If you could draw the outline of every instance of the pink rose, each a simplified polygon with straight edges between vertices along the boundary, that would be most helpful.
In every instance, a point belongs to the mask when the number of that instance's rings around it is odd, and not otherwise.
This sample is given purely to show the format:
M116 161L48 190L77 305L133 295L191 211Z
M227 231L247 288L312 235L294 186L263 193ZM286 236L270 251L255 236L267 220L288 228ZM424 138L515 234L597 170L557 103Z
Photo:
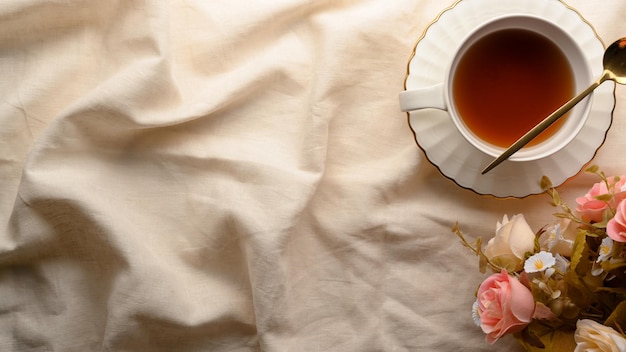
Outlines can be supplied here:
M620 176L619 180L615 183L615 177L612 176L607 178L607 182L602 181L594 184L588 192L583 196L576 199L577 205L578 203L577 209L584 221L595 222L602 222L604 219L606 210L611 206L615 206L623 200L626 199L626 176ZM614 201L610 201L607 205L606 201L596 199L598 196L610 194L610 193L614 193ZM606 186L608 182L609 187Z
M515 278L511 276L503 269L500 273L494 274L487 278L480 286L478 291L477 300L478 305L477 312L480 319L480 325L483 331L487 334L486 341L491 344L495 343L498 339L506 334L518 332L522 330L531 322L535 307L533 296L530 290Z
M607 223L607 229L606 227L607 234L610 238L617 242L626 242L626 202L620 202L617 208L615 216Z

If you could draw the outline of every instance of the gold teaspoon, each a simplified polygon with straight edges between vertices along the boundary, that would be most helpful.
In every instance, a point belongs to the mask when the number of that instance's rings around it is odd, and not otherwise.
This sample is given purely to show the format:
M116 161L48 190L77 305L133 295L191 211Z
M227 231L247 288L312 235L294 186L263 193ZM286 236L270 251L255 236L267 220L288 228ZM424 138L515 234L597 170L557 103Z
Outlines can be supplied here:
M487 173L527 144L538 135L563 116L567 112L588 95L600 85L607 80L612 80L619 84L626 84L626 36L614 42L605 50L603 58L603 65L604 69L600 78L579 94L571 99L543 120L521 137L499 156L490 163L481 173L483 175Z

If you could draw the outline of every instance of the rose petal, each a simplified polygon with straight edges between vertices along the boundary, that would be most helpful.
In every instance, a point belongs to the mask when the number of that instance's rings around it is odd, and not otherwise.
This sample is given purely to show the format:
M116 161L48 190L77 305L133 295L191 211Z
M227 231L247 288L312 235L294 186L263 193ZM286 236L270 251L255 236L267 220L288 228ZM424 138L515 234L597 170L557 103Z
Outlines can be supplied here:
M486 337L487 342L493 343L506 334L521 331L531 321L535 306L534 300L532 294L528 288L515 278L511 276L504 270L499 273L493 274L484 281L480 286L478 292L478 313L480 317L482 330L487 334Z
M615 216L607 223L606 231L608 236L615 241L620 242L626 242L626 202L621 202L617 207Z

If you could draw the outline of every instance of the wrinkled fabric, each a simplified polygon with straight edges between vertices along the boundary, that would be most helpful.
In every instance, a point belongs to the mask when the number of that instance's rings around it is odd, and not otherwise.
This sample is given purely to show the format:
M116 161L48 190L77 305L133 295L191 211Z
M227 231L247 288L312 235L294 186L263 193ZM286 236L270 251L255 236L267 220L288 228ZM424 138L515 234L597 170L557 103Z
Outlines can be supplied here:
M513 339L504 338L489 347L470 316L475 290L484 278L478 271L477 259L461 246L450 230L457 220L468 237L492 237L493 226L505 214L523 213L533 229L544 226L554 212L542 195L515 200L498 200L459 188L430 164L416 145L398 100L413 47L430 22L449 4L422 0L261 1L139 0L13 0L0 3L0 351L519 351ZM606 43L626 34L625 3L619 0L570 2L595 28ZM615 121L594 161L610 175L626 171L624 106L626 91L616 87ZM574 202L596 179L582 173L560 188L564 199Z

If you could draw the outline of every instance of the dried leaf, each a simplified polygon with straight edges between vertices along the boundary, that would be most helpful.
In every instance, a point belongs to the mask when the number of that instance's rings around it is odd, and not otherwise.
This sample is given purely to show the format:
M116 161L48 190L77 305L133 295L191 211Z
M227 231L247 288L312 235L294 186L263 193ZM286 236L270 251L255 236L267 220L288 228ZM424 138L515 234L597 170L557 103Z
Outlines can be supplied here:
M583 254L588 251L586 239L587 235L585 231L580 231L577 235L575 240L571 257L570 268L573 270L577 270L577 268L583 259Z
M553 204L556 206L562 206L562 204L563 204L559 194L556 190L557 189L553 189L552 196Z
M530 290L532 290L532 287L530 279L528 275L529 274L525 272L527 271L522 271L522 272L519 277L519 281Z
M621 261L615 262L610 261L606 261L602 263L602 267L605 272L610 272L617 269L625 268L626 266L626 262Z
M576 343L574 339L574 331L560 330L554 332L549 340L544 338L543 342L553 351L574 351L576 347Z
M487 269L488 264L486 258L483 256L479 256L479 271L481 274L485 274Z
M548 307L544 304L540 302L537 302L536 305L535 310L533 314L533 319L546 320L554 320L557 318L550 308Z
M625 327L626 327L626 301L622 301L607 319L604 323L604 325L612 327L619 331Z
M549 189L553 188L553 185L549 177L548 176L544 176L541 178L540 185L542 189L547 191Z
M529 352L568 352L573 351L576 347L576 343L574 339L574 329L563 326L552 326L549 324L534 322L526 328L527 332L523 332L515 336L519 343ZM534 339L538 337L539 343Z
M600 287L596 290L599 291L601 291L619 295L623 296L623 299L626 298L626 288L618 288L604 287Z
M593 295L582 279L574 272L570 271L565 274L564 277L565 282L567 283L568 289L567 295L570 300L579 307L584 308L589 306L593 300Z
M527 328L523 330L522 329L521 336L522 338L525 343L532 347L543 349L545 348L545 345L537 335L529 329Z
M605 202L609 202L613 197L613 195L609 194L603 194L593 197L597 200Z
M489 261L493 264L492 270L497 273L503 269L510 273L517 272L519 264L519 259L510 253L506 255L496 256Z

